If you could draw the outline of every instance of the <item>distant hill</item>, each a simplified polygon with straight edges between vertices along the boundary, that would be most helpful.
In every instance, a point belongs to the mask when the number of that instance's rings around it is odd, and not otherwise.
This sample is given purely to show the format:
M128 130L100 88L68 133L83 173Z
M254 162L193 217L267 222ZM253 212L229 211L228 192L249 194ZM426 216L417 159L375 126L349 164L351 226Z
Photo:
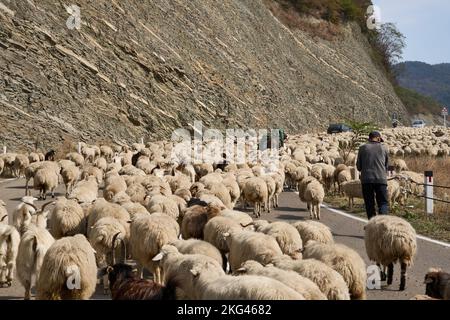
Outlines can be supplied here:
M421 62L405 62L396 65L395 70L397 74L397 79L400 86L413 90L423 95L431 97L440 103L446 106L450 106L450 63L446 63L433 65Z

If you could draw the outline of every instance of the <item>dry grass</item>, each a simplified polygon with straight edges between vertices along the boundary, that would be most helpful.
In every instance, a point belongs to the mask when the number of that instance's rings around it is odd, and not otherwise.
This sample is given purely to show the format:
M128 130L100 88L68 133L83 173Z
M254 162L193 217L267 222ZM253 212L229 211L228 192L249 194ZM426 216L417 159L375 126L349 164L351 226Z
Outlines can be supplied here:
M64 159L67 153L73 152L77 150L76 143L72 138L68 137L64 137L64 139L62 143L54 149L56 152L56 160Z

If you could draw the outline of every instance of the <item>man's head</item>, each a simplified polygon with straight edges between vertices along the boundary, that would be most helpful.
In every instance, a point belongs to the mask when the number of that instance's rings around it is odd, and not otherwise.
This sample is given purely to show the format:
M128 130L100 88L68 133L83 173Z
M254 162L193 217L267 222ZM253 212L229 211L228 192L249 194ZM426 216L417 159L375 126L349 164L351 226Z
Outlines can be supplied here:
M378 131L372 131L369 135L369 141L378 142L384 142L383 138L381 137L381 133Z

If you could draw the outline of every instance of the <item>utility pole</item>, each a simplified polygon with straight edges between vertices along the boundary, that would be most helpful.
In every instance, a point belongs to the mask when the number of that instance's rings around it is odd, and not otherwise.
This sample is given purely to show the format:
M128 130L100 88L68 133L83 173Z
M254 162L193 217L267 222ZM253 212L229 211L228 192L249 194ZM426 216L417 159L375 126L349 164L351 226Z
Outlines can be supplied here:
M445 129L447 127L447 123L446 118L448 115L448 108L446 107L445 106L442 110L441 114L443 115L443 123Z

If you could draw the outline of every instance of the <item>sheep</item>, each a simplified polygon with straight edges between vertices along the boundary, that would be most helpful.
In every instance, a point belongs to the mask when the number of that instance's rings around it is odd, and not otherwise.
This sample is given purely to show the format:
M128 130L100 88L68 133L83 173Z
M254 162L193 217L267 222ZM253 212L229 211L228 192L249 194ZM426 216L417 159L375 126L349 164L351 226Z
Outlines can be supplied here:
M33 152L31 152L28 157L29 163L39 162L40 160L39 155L37 153Z
M107 161L111 161L114 155L114 153L111 147L105 145L101 145L103 146L100 146L100 155L106 159Z
M342 275L348 286L351 299L359 300L366 299L366 290L365 292L367 278L366 271L366 266L364 262L357 252L342 244L325 244L313 241L311 241L304 247L303 256L306 259L316 259L326 264Z
M222 183L211 183L209 182L205 184L206 189L208 193L213 195L220 199L225 206L229 209L232 209L233 207L230 194L226 186Z
M334 243L333 236L329 227L319 222L311 220L307 220L305 221L298 221L292 224L299 233L302 239L303 245L307 245L308 242L312 240L322 243L326 244L330 244Z
M433 298L439 299L450 300L450 274L446 272L439 268L430 268L425 276L426 291L425 293L429 296Z
M83 166L85 161L82 155L78 153L74 152L70 153L68 153L65 158L74 162L77 167L81 167Z
M348 198L348 205L350 210L352 210L354 203L354 198L364 199L363 198L362 188L361 181L359 180L350 180L352 181L347 181L341 184L341 190Z
M260 220L253 223L255 227L255 231L264 233L275 238L283 253L295 259L301 259L302 255L301 253L302 249L302 240L296 228L286 222L278 221L270 223L264 220Z
M96 156L96 151L94 148L86 146L82 147L81 153L83 156L86 162L94 163Z
M30 164L29 160L27 156L22 154L17 154L14 161L13 168L15 172L16 177L20 177L23 173L24 175L25 168Z
M328 300L350 300L349 290L345 281L339 273L324 263L315 259L293 260L287 257L281 256L273 258L273 265L281 269L294 271L311 280L318 286L322 293L326 296Z
M198 239L203 239L203 231L204 227L208 220L220 214L221 210L221 207L219 207L214 204L209 204L206 206L198 205L194 205L187 208L183 213L183 219L181 225L181 234L183 239L195 238Z
M179 211L178 204L172 199L168 197L161 195L155 195L150 198L150 200L146 206L147 210L151 213L158 212L166 214L176 220L177 220L179 215Z
M32 278L34 277L36 283L39 276L44 257L49 247L53 244L55 240L49 232L45 229L32 224L28 226L27 231L22 235L18 249L17 260L16 258L17 266L17 276L20 282L25 289L24 299L28 301L31 297Z
M272 201L272 207L274 207L274 208L279 206L279 195L283 192L284 178L281 174L275 172L270 174L271 175L275 182L275 190Z
M151 280L140 279L131 266L123 263L119 263L112 266L108 266L100 271L100 275L105 275L107 273L112 300L175 300L175 290L171 287L158 284Z
M76 200L72 199L67 199L63 197L56 198L57 199L49 220L49 226L50 232L55 239L59 239L68 236L72 236L79 233L86 234L86 218L82 207L78 204Z
M171 245L175 246L180 253L185 254L202 254L210 257L217 261L221 265L223 265L223 261L222 256L219 250L215 246L208 242L202 240L194 239L188 239L186 240L177 240L170 243Z
M54 197L54 191L58 185L59 181L58 174L53 170L49 168L42 168L37 170L34 176L34 189L39 191L39 198L45 200L48 192L49 190L53 199Z
M9 218L8 213L7 211L5 202L2 200L0 200L0 224L4 224L8 225L9 223Z
M268 207L268 190L266 182L262 178L258 177L251 177L246 180L244 185L241 191L242 191L243 205L246 201L254 205L254 209L253 214L254 212L255 217L260 217L262 210L262 206Z
M84 167L81 174L81 178L82 180L86 180L89 177L95 177L98 184L100 185L103 181L103 171L100 169L91 165L89 165Z
M111 201L113 197L117 194L121 192L125 192L127 190L127 186L125 181L124 178L116 173L109 173L111 174L107 174L105 181L105 186L103 192L103 196L107 201Z
M260 178L261 178L266 182L267 186L268 196L268 201L266 206L265 204L266 210L269 214L270 213L271 205L273 201L274 195L275 197L276 185L275 180L269 175L261 175Z
M194 299L231 300L238 299L261 300L285 299L292 300L305 300L304 296L287 286L277 280L261 276L244 275L238 277L226 275L219 264L213 259L206 256L196 254L182 255L172 246L164 246L159 254L153 259L160 261L168 276L168 281L173 284L180 287L184 294L189 298Z
M124 208L117 204L108 202L103 198L98 198L93 204L89 211L87 219L87 230L88 238L90 238L91 227L99 220L102 218L109 217L117 219L122 226L127 230L127 234L129 234L129 228L128 221L130 220L130 216L128 212Z
M320 220L320 207L324 199L325 193L324 189L322 185L319 181L315 180L309 183L306 187L304 194L304 198L308 206L310 213L310 218Z
M217 216L210 219L205 225L203 231L204 236L204 240L210 243L214 246L220 251L222 259L222 265L224 270L226 270L227 264L227 260L226 253L229 252L228 246L224 234L229 233L233 230L243 230L242 225L235 221L226 217L222 216Z
M162 284L164 278L164 274L160 268L159 263L152 261L152 260L160 251L163 246L178 239L179 231L179 227L177 222L169 216L156 213L151 215L139 215L132 220L130 230L130 244L132 256L138 262L139 270L139 274L142 276L143 267L147 268L153 274L153 278L156 283Z
M72 162L68 163L61 163L63 161L70 161L68 160L61 160L60 163L61 167L61 169L60 173L63 179L64 185L65 183L66 192L66 196L68 196L73 189L73 187L80 177L80 171L78 167Z
M405 201L404 195L401 189L400 184L397 180L388 180L387 183L387 188L389 203L390 207L393 207L394 203L399 202L397 203L404 204L404 199Z
M0 224L0 287L4 286L11 287L16 267L16 259L20 240L20 236L17 230L12 226L4 224Z
M249 214L240 211L234 210L225 209L220 211L220 216L226 217L233 220L242 225L246 225L245 229L253 230L254 229L252 225L253 220Z
M293 271L280 269L273 266L264 266L257 262L252 260L248 260L242 264L240 268L235 271L236 275L241 275L243 274L265 276L279 281L303 295L308 300L327 300L324 294L320 290L316 284L309 279Z
M95 177L89 177L87 180L83 180L76 183L72 190L67 198L76 200L80 203L90 203L94 202L97 198L98 194L98 185L97 181Z
M21 198L21 204L17 205L13 212L12 217L13 221L13 225L19 233L23 228L23 226L31 222L31 216L36 213L37 209L35 205L34 206L34 201L36 201L39 199L30 196L26 196Z
M30 178L34 178L36 172L40 169L46 168L54 170L57 175L60 171L60 167L56 162L46 161L41 161L39 162L31 163L30 165L25 168L25 176L26 180L25 191L25 196L30 195L28 186Z
M223 234L226 239L227 245L229 249L229 260L230 268L232 272L238 269L242 263L248 260L255 260L265 265L271 262L274 257L279 256L283 254L278 244L274 238L265 234L244 230L229 230L231 231Z
M379 215L370 219L368 223L364 226L365 232L365 245L367 254L370 260L388 267L387 284L392 284L394 264L399 261L401 265L400 291L405 290L406 282L406 275L407 267L412 266L417 250L417 246L416 233L413 227L405 220L399 217L384 215Z
M96 265L94 251L84 235L79 234L69 237L65 237L55 241L47 251L44 257L36 287L37 295L37 300L45 300L88 299L94 294L97 280L97 267Z
M351 181L352 179L352 174L350 168L347 167L347 169L340 171L338 175L337 176L338 188L338 192L341 193L341 187L344 182Z
M238 277L227 275L219 275L210 272L209 268L204 264L198 264L191 269L191 275L194 279L195 287L199 289L200 299L205 300L234 300L238 299L251 300L306 300L304 296L281 282L277 280L263 276L243 275Z
M186 176L182 174L179 174L175 176L164 176L164 180L169 184L173 194L177 189L189 189L191 185L190 179Z
M234 208L240 196L241 192L239 186L234 177L228 176L224 177L224 178L222 182L224 186L228 189L230 196L230 197L231 202L230 209Z
M106 158L100 157L95 160L94 165L96 167L104 172L106 171L107 167L107 160L105 159Z
M393 159L391 163L391 164L394 168L397 173L399 173L403 171L408 171L408 167L406 163L403 159Z

